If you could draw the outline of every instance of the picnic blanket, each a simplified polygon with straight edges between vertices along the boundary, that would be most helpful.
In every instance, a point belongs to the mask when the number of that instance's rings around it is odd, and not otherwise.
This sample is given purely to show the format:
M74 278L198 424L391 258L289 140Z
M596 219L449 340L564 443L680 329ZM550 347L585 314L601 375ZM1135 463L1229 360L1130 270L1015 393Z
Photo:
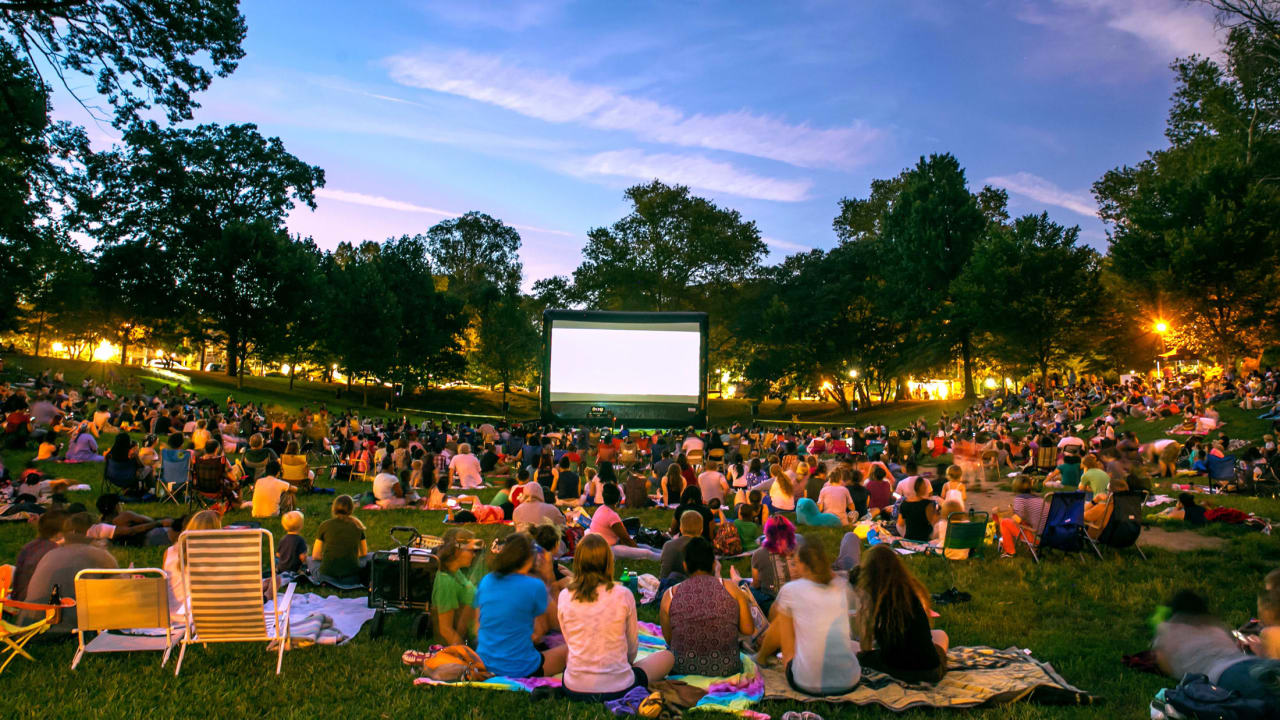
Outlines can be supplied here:
M843 703L862 705L879 705L896 713L915 708L965 708L1007 704L1024 700L1053 705L1094 704L1097 698L1069 684L1049 665L1036 660L1026 651L1016 648L1001 650L980 646L951 648L948 654L949 671L939 684L908 684L876 671L864 668L862 679L853 691L840 696L814 697L795 690L787 683L782 667L773 666L762 669L765 687L764 700Z
M764 697L765 683L751 656L742 655L743 671L736 675L725 677L714 677L690 675L669 676L669 680L678 680L707 692L694 707L707 710L717 710L750 717L759 717L749 708ZM562 687L561 676L550 677L524 678L494 677L483 681L449 683L420 676L414 680L414 686L433 686L437 685L464 686L495 690L531 692L540 687ZM661 634L660 626L642 621L639 625L639 640L638 659L667 648Z
M308 593L294 594L290 607L289 642L287 649L296 649L313 645L341 645L349 642L374 615L375 611L367 606L367 597L346 598ZM265 603L264 613L269 619L273 611L273 602Z

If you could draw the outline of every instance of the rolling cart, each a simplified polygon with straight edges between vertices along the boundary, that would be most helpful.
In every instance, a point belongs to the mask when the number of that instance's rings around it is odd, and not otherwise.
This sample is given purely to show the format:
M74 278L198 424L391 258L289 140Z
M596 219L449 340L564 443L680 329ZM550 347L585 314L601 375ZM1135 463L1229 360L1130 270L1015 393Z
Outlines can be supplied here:
M422 638L430 632L430 603L435 576L439 568L439 559L427 550L419 548L422 536L414 527L396 526L389 533L397 548L373 553L370 564L370 588L368 607L376 609L370 636L376 637L381 634L388 613L394 611L406 611L415 613L414 630L416 637Z

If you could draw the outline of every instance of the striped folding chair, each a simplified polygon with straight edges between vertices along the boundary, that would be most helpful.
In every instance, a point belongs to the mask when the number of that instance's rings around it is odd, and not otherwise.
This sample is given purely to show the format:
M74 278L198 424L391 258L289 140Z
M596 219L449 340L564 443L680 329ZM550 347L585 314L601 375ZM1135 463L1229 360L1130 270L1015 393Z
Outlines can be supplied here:
M179 538L181 571L187 591L186 614L188 621L182 639L174 676L180 672L187 646L194 643L227 642L271 642L278 638L276 675L280 674L289 632L289 611L296 583L289 584L282 598L278 597L273 537L265 528L264 529L185 531ZM263 600L263 566L264 540L268 559L270 595L273 611L266 613Z

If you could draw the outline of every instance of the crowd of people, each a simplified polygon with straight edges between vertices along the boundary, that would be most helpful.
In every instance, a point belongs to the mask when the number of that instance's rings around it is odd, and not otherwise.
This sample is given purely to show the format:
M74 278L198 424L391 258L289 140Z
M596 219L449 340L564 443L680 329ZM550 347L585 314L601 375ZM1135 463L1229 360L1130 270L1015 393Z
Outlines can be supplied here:
M41 601L80 569L115 566L110 546L165 546L173 609L180 614L184 599L175 544L182 531L219 528L231 512L282 519L276 568L321 583L349 586L367 583L368 538L357 512L405 509L442 513L451 527L436 552L440 565L432 596L434 634L447 645L472 645L491 673L521 677L562 674L569 698L611 699L670 674L730 675L741 670L740 650L749 650L761 664L781 663L794 689L818 696L848 693L867 667L908 682L938 682L946 672L949 638L930 624L931 596L887 541L868 546L856 527L869 521L887 537L937 546L951 522L965 522L970 487L1014 472L1012 504L996 512L1002 538L1036 533L1047 507L1036 486L1090 493L1085 519L1097 530L1106 524L1107 493L1152 486L1153 478L1233 450L1213 406L1247 392L1257 402L1276 387L1273 372L1180 382L1134 378L1110 386L1095 379L997 394L932 424L921 418L906 427L767 427L757 424L674 431L553 427L537 423L459 422L366 417L317 405L293 413L228 398L222 405L179 388L121 395L89 380L76 389L49 373L25 387L3 389L5 447L35 451L22 470L1 470L9 491L0 514L30 517L38 535L17 557L13 597ZM668 650L638 657L636 595L616 574L617 560L654 561L658 586L653 600ZM66 499L69 483L41 470L47 460L102 463L105 491L90 510ZM296 497L317 490L317 469L337 480L367 480L363 494L334 496L329 516L309 534ZM1159 439L1145 444L1116 426L1129 417L1183 418L1210 446ZM152 518L130 511L123 502L196 492L208 508L180 517ZM1155 647L1172 671L1192 666L1191 653L1163 631ZM470 524L513 524L499 551L487 555ZM1208 628L1207 609L1180 595L1170 620ZM1217 681L1266 695L1271 687L1242 680L1253 661L1231 673L1214 665ZM657 529L642 527L627 511L650 508L670 513ZM821 540L821 527L843 535L834 558ZM1250 658L1276 658L1272 632ZM1177 506L1189 521L1197 517L1194 498ZM1272 615L1280 601L1268 594L1259 605ZM923 461L944 456L953 462L930 469ZM1255 458L1267 463L1276 453L1271 445ZM550 633L562 634L564 643L543 644ZM731 560L746 557L746 578Z

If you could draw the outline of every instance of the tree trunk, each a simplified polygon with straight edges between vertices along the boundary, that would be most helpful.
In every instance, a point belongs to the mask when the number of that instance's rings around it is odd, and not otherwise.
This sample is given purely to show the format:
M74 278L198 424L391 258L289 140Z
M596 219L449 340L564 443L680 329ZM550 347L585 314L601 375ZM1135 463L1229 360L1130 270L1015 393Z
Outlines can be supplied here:
M368 406L368 374L366 373L363 379L363 399L362 403L364 406Z
M970 334L966 332L961 339L961 353L963 365L964 383L964 399L974 399L976 395L973 380L972 351Z
M1041 359L1038 364L1040 369L1041 381L1042 386L1047 390L1049 386L1048 375L1048 364L1047 360Z
M197 369L204 372L206 365L206 346L203 340L200 344L199 359L199 366Z
M247 347L238 344L236 351L238 363L238 370L236 373L238 389L243 389L244 374L246 370L247 352Z
M239 349L238 334L234 330L227 334L226 346L227 366L226 371L229 376L237 376L239 368L237 353Z
M900 376L894 378L892 382L894 383L894 402L905 400L905 387L907 387Z
M290 362L289 385L289 389L291 392L294 388L294 384L296 373L296 362Z
M121 347L120 363L122 366L127 364L127 351L129 340L129 331L126 327L126 329L122 336Z
M35 340L35 345L33 355L35 357L39 357L40 353L40 349L44 327L44 323L45 313L41 312L39 315L39 320L36 331Z

